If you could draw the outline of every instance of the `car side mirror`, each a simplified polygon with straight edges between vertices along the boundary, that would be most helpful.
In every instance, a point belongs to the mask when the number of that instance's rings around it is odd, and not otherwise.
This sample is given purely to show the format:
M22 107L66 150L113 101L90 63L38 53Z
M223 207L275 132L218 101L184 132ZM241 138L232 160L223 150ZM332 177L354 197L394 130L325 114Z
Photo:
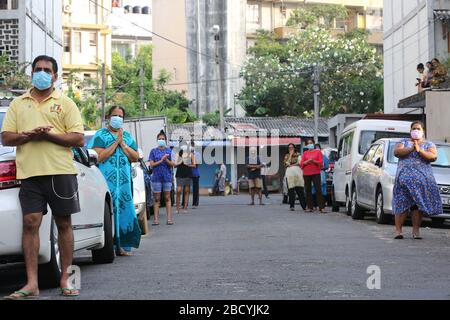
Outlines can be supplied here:
M383 163L382 162L382 158L377 158L376 162L375 160L375 165L381 168Z
M88 157L88 164L90 167L95 166L97 165L99 161L98 160L98 155L96 151L92 149L88 149L87 151Z

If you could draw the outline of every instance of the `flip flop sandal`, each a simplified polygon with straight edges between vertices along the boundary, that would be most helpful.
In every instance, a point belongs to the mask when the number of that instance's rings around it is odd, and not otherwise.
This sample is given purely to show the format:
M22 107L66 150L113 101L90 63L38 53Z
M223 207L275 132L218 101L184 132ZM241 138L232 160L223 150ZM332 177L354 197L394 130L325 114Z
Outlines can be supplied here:
M20 291L15 291L15 292L8 296L5 296L4 299L9 300L17 300L32 299L40 297L38 296L40 295L35 295L33 292L24 290L18 290Z
M168 221L167 224L168 225L172 225L175 224L171 221Z
M399 240L400 239L404 239L404 236L402 235L398 235L394 237L394 239Z
M67 297L74 297L79 296L80 293L79 290L75 289L67 288L61 288L61 295Z
M413 239L418 240L422 240L423 238L419 235L413 235Z
M152 226L158 226L160 224L158 223L152 223Z

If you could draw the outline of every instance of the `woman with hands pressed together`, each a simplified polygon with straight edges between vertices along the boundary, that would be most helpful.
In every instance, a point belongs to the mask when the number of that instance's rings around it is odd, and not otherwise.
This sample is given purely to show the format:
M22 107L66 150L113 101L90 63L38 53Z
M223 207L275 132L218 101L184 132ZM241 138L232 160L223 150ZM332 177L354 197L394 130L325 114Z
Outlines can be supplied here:
M122 107L114 106L107 112L108 123L108 127L98 130L90 143L89 148L94 149L98 154L98 167L103 174L108 184L112 197L116 230L115 237L116 254L120 256L129 256L132 247L138 248L140 243L141 233L134 205L132 191L132 184L131 163L138 161L139 157L136 143L129 132L123 131L123 120L125 116L125 111Z
M437 150L435 145L431 142L425 140L425 134L423 122L416 121L411 124L411 138L401 140L396 146L394 153L399 160L393 192L393 212L395 215L396 232L395 239L403 239L402 228L408 213L412 212L413 231L412 235L414 239L423 239L420 235L420 228L422 220L422 215L431 216L438 215L443 212L439 190L432 171L431 162L437 161Z

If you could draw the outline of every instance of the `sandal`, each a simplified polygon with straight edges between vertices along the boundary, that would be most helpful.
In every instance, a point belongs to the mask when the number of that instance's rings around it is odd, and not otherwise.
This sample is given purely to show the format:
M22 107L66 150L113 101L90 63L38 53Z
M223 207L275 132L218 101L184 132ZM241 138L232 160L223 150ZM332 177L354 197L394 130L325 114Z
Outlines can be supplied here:
M158 222L154 223L156 222L152 223L152 226L158 226L160 224Z
M413 234L413 239L418 240L422 240L423 238L419 235L417 235Z
M79 296L80 293L79 290L70 288L61 288L61 295L67 297L74 297Z
M395 236L394 239L399 240L400 239L404 239L404 236L401 234L399 234Z
M167 221L167 225L173 225L174 224L173 221Z
M34 292L23 290L18 290L8 296L5 296L4 299L7 300L20 300L37 298L39 297L38 293L37 296Z

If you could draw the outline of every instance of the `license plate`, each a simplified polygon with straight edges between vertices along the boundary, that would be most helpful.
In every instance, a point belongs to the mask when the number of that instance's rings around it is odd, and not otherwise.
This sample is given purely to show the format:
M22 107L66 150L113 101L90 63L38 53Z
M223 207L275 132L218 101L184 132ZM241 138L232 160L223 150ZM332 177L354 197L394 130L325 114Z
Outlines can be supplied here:
M450 198L442 198L442 204L445 205L450 205Z

